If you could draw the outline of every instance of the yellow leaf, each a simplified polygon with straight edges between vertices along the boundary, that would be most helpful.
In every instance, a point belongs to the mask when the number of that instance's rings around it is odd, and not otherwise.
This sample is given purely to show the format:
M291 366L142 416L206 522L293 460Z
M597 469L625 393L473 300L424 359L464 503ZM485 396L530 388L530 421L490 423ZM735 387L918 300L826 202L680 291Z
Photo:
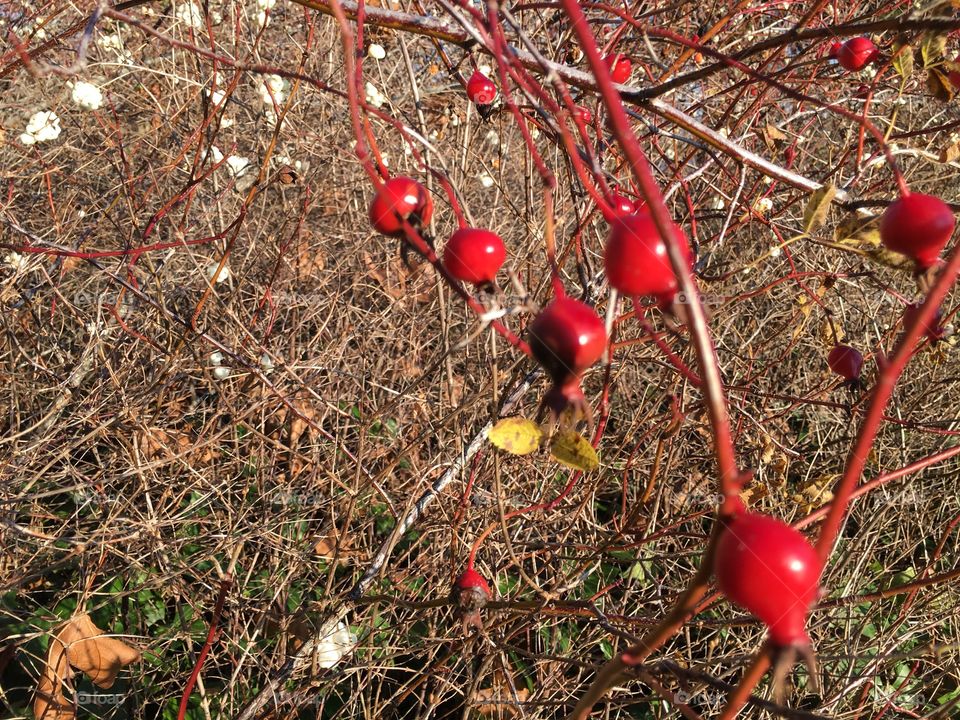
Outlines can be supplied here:
M947 39L946 35L937 35L929 32L923 39L921 46L921 54L925 69L928 69L940 63L944 58L947 43Z
M856 254L888 267L913 271L914 267L913 261L903 255L889 250L883 246L880 239L878 226L879 216L865 219L856 216L852 216L840 223L835 234L837 244L828 245L844 251Z
M561 463L575 469L586 471L590 471L599 467L599 459L591 444L582 436L571 430L564 430L557 433L552 439L550 451L552 456Z
M895 70L905 82L912 73L913 67L913 49L908 45L904 45L900 43L895 43L893 47L893 58L892 63Z
M530 454L539 448L543 439L543 433L538 424L531 420L521 417L511 417L500 420L487 434L488 439L494 446L511 454L522 455Z
M831 184L827 184L812 193L804 211L803 222L804 232L810 233L822 226L825 223L828 216L831 204L836 194L836 188Z

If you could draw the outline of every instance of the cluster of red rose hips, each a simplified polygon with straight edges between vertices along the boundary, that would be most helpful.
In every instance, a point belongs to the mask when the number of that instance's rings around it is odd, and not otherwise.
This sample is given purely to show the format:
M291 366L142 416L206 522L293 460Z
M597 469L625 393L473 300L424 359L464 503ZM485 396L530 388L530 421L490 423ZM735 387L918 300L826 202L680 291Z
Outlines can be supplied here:
M733 602L759 618L768 628L769 640L777 659L777 674L783 675L798 653L806 660L815 684L815 665L806 628L807 615L817 598L822 564L815 550L801 533L776 518L750 512L737 502L715 547L714 570L720 590ZM604 355L608 340L605 325L591 305L560 294L539 313L529 327L530 351L553 382L541 405L541 413L548 409L555 419L572 407L576 417L590 414L581 387L582 375ZM605 212L610 228L603 258L607 281L619 294L632 298L652 297L662 309L672 306L679 287L665 243L648 209L615 191ZM933 196L913 193L904 195L888 207L880 219L880 236L885 247L913 259L920 274L934 267L954 231L955 218L947 204ZM443 265L452 277L479 287L491 286L507 255L502 239L490 230L462 227L449 238L443 252ZM393 177L381 186L370 207L371 222L378 231L389 236L404 237L406 222L416 229L430 222L434 206L425 186L408 177ZM479 626L479 611L492 595L488 582L474 569L472 561L455 582L451 595L463 612L466 624ZM877 49L868 38L854 38L830 50L844 68L857 71L877 57ZM829 352L829 368L851 383L860 380L864 356L853 347L838 344ZM478 70L466 85L469 98L479 107L493 104L497 87ZM614 80L623 83L630 77L630 61L619 53L605 58ZM673 224L672 239L688 267L693 268L693 255L683 229Z

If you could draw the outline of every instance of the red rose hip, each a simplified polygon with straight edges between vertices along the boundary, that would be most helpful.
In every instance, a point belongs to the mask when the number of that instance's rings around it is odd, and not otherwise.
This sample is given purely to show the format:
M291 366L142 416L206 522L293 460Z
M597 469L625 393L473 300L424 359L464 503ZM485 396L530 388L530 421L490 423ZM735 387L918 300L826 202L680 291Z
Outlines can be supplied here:
M610 72L612 80L619 84L625 83L629 79L632 72L632 65L630 60L623 54L618 53L606 56L603 60Z
M411 178L403 176L396 176L386 181L379 189L369 208L370 220L375 229L385 235L395 237L404 237L403 220L407 221L416 228L429 224L433 210L433 204L429 193L422 184Z
M809 647L809 639L805 628L807 615L817 596L821 566L816 552L803 535L782 521L765 515L743 512L732 519L718 540L715 559L715 572L720 589L729 600L751 613L767 625L771 641L778 647Z
M467 82L466 90L468 98L477 105L488 105L493 103L497 96L497 89L492 80L476 69Z
M912 258L920 270L926 270L936 263L940 254L952 236L955 226L955 218L949 207L938 197L916 193L912 193L892 203L885 211L881 217L879 229L881 240L886 248Z
M836 57L840 65L848 71L859 71L878 57L879 52L873 42L868 37L857 37L846 40L837 51Z
M846 345L838 344L830 351L828 358L828 364L832 371L849 381L859 380L861 374L863 363L863 356L859 351L852 347Z
M548 409L554 421L568 408L573 408L575 418L580 415L590 421L591 413L580 386L581 376L587 369L601 358L606 348L607 338L604 323L593 308L579 301L566 297L558 297L540 312L529 328L530 347L534 357L552 378L552 385L542 400L538 413L538 420Z
M616 219L611 227L605 250L604 261L608 282L620 293L627 296L655 296L658 300L665 301L672 299L678 288L677 280L670 262L666 247L649 212L642 211L636 214ZM689 266L693 266L693 260L687 239L682 229L674 223L673 233Z
M443 252L443 265L452 276L460 281L478 286L491 284L506 258L506 250L502 240L496 233L483 229L466 227L458 230L448 239Z

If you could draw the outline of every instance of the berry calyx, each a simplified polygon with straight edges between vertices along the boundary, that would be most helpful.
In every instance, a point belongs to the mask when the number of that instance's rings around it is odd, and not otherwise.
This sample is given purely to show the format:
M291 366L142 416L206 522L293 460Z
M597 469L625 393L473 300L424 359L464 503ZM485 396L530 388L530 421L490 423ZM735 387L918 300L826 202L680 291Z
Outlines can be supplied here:
M864 37L855 37L844 42L838 50L836 57L840 65L848 71L859 71L878 57L879 51L870 38Z
M830 369L835 373L839 375L847 381L854 381L859 380L864 362L862 354L854 348L847 345L837 344L830 352L827 359Z
M839 53L842 46L842 43L838 41L833 41L829 47L828 52L828 57L831 59L837 59Z
M403 221L405 220L416 228L429 224L433 210L433 204L429 193L422 184L411 178L404 176L397 176L388 180L380 187L369 208L370 220L375 229L385 235L393 237L404 237Z
M590 412L580 385L582 374L602 357L607 344L607 337L604 322L590 306L568 297L559 297L545 307L535 319L529 329L530 346L534 357L552 379L552 386L542 400L539 417L548 409L555 420L568 408L572 407L576 416L590 417Z
M492 104L495 100L497 96L497 90L496 86L492 80L476 69L467 82L466 89L467 95L470 101L479 106Z
M632 72L632 65L629 59L623 54L618 53L606 56L602 59L610 72L612 80L616 83L620 84L624 83L629 79Z
M478 286L491 285L506 258L506 250L502 240L496 233L483 229L466 227L458 230L447 241L443 253L443 265L452 276L460 281Z
M616 219L612 225L605 249L604 260L608 283L624 296L655 296L659 301L670 302L678 289L677 279L670 262L666 247L649 212L641 212ZM689 266L693 266L693 259L686 236L681 228L673 224L674 235Z
M807 615L817 596L821 565L815 550L801 533L780 520L760 514L744 512L731 519L718 541L715 559L715 572L720 589L729 600L751 613L767 625L771 642L778 647L809 647L809 638L805 629Z
M902 197L887 207L880 220L879 230L882 243L889 249L907 256L914 260L921 271L928 269L936 263L941 252L953 234L956 222L954 215L948 206L937 197L912 192L909 196Z

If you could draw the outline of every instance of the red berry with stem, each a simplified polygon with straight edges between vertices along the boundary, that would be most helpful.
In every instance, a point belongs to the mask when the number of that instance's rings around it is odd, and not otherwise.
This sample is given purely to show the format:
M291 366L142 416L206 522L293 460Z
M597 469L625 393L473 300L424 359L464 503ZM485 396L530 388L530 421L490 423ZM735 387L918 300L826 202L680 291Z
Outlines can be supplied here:
M477 105L488 105L493 103L497 96L497 90L496 86L492 80L476 69L467 82L466 90L469 100Z
M767 625L771 641L779 648L809 646L809 639L805 627L808 613L817 596L821 566L815 550L801 533L780 520L760 514L742 512L731 520L718 540L715 559L715 571L719 587L729 600L751 613Z
M623 295L632 296L651 295L662 301L669 301L677 291L678 285L665 245L649 212L642 211L636 214L619 218L612 225L605 249L604 260L608 283ZM689 266L693 266L693 259L686 236L681 228L674 224L673 233Z
M478 286L484 286L493 283L496 275L506 258L506 250L502 240L496 233L483 229L466 227L458 230L447 241L443 253L443 265L452 276L460 281Z
M581 375L591 366L601 358L606 348L607 338L604 323L593 308L579 301L566 297L559 297L544 308L535 319L529 328L530 346L534 357L551 377L553 385L542 401L540 413L549 408L554 417L558 417L567 407L573 407L575 412L589 418L590 414L580 386Z
M486 579L481 575L472 567L467 567L455 581L455 589L460 592L467 591L479 593L484 599L489 599L492 595L490 587Z
M403 220L407 221L416 228L429 224L433 210L433 203L429 193L422 184L411 178L403 176L396 176L386 181L378 191L369 208L370 220L376 230L385 235L396 237L404 237Z
M936 263L941 252L952 236L955 226L955 218L949 207L938 197L916 193L912 193L892 203L885 211L881 217L879 228L881 240L887 248L912 258L920 270L926 270Z
M577 118L585 125L589 125L592 121L592 114L589 109L578 105L574 107L574 113Z
M837 344L830 352L827 359L830 369L834 372L842 377L847 381L857 381L860 377L864 360L862 354L854 348L847 345Z
M618 53L610 55L607 55L603 60L610 72L612 80L616 83L624 83L629 79L632 72L632 65L630 60L623 54Z
M483 626L480 611L492 597L491 589L486 579L475 570L471 564L467 567L456 580L451 591L451 598L460 611L464 634L469 633L471 627L481 631Z
M637 212L638 204L631 198L618 192L613 192L610 198L610 210L605 210L606 219L611 222L617 218L631 215Z
M879 52L872 40L866 37L856 37L848 40L841 45L836 56L840 65L848 71L859 71L878 57Z

